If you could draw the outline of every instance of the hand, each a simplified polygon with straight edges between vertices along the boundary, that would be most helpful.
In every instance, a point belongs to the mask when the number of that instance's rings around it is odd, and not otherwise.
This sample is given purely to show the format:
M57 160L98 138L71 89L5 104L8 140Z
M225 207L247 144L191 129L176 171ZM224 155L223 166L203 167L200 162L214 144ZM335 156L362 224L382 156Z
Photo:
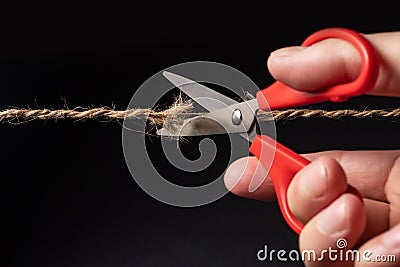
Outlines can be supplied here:
M313 162L296 174L288 189L288 198L289 206L294 215L304 223L304 228L299 237L299 246L301 251L313 249L317 254L330 247L335 249L338 238L345 238L348 243L346 249L356 248L361 252L368 250L372 251L371 260L377 255L395 255L397 262L367 262L362 260L358 262L328 261L305 261L306 266L396 266L400 260L400 150L394 151L331 151L302 155ZM274 78L296 89L303 91L317 90L335 84L350 81L358 76L361 65L360 58L356 50L347 42L337 39L328 39L307 47L288 47L273 52L268 59L268 68ZM400 96L400 32L364 35L374 46L380 59L381 66L377 82L370 94L384 96ZM253 177L262 179L267 173L255 157L247 157L235 161L227 170L225 176L225 184L231 192L243 197L267 201L276 199L271 179L265 179L262 185L254 192L249 192L249 185ZM345 193L348 183L359 189L364 198L364 204L354 195Z

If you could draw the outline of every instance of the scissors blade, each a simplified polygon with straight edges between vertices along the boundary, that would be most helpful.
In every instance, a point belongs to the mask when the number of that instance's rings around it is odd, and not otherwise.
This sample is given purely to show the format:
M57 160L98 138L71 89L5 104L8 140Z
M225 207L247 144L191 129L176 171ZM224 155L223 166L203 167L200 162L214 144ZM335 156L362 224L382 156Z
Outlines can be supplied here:
M185 120L177 131L170 132L164 128L157 131L157 134L165 136L190 136L207 135L239 133L243 138L251 142L256 135L255 125L256 121L255 115L258 109L258 101L255 99L244 102L237 103L221 109L207 113ZM241 123L237 124L233 123L232 117L235 110L239 110L241 115Z
M172 132L164 128L157 130L157 135L168 136L191 136L208 135L232 133L238 133L245 139L251 142L256 135L255 126L255 117L256 113L259 108L257 100L255 99L243 102L238 102L228 97L213 90L194 81L174 73L164 71L162 75L187 95L210 112L186 120L182 123L180 128ZM237 125L232 122L232 117L233 113L237 109L241 111L241 123Z
M228 97L194 81L174 73L163 71L163 76L187 95L195 101L200 105L209 111L213 111L221 109L234 104L239 103L229 97ZM212 99L212 101L209 100Z
M245 133L251 130L254 125L256 118L256 114L259 108L257 99L250 100L234 104L228 107L218 110L207 113L203 115L208 118L216 121L220 123L225 129L227 133ZM240 116L240 124L235 123L233 118L234 116L234 112L239 112Z
M157 134L163 136L179 137L182 136L198 136L209 135L222 134L226 134L227 132L222 125L214 120L209 118L205 115L201 115L186 120L176 129L170 130L163 128L157 130Z

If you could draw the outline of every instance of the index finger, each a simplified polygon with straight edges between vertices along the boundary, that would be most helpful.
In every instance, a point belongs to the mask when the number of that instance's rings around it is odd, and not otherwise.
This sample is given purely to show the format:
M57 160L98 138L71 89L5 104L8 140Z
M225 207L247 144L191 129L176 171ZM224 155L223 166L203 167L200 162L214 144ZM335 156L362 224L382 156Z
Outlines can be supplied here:
M400 156L400 150L391 150L389 151L329 151L307 154L303 154L304 157L312 161L321 156L328 156L338 161L344 170L348 180L348 183L357 188L364 197L380 201L387 201L384 188L390 174L397 160ZM256 191L249 190L250 185L253 178L266 177L268 173L259 163L257 158L253 157L247 157L238 160L230 165L225 174L225 184L230 191L238 196L266 201L275 200L274 189L271 180L267 177Z
M309 47L304 47L296 46L283 48L273 52L268 59L268 68L273 77L293 88L303 91L313 91L328 87L336 84L349 82L357 78L361 68L361 59L356 49L349 43L340 39L331 38L319 42ZM397 46L400 41L400 32L388 32L386 33L366 34L365 36L374 47L380 61L380 69L375 87L368 94L384 96L400 96L400 51Z

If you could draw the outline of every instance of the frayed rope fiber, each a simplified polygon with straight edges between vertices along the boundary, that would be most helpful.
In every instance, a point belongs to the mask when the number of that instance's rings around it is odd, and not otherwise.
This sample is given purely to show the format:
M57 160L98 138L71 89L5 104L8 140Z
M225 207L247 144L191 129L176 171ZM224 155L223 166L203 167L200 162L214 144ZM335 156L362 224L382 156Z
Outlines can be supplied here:
M177 100L172 106L165 110L157 111L147 108L136 108L124 110L117 110L107 107L89 108L61 109L51 110L53 109L35 109L13 108L7 109L0 111L0 122L17 123L21 123L34 120L50 120L69 119L78 120L97 119L103 121L108 121L128 119L148 120L152 124L156 125L173 124L177 124L190 117L199 113L192 113L193 107L191 103L184 102ZM322 118L337 119L346 117L361 118L396 118L400 117L400 108L392 110L353 110L349 109L339 110L303 109L291 109L271 111L272 112L259 111L257 115L259 120L271 120L271 114L274 120L291 120L301 118Z

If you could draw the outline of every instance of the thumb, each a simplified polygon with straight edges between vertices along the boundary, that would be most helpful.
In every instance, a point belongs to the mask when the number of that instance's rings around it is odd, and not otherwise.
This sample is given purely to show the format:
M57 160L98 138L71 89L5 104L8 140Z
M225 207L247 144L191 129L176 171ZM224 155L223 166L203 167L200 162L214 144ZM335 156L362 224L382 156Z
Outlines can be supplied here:
M272 76L276 79L295 89L303 91L311 91L321 89L335 84L348 82L356 78L361 68L361 59L356 49L346 41L332 38L324 40L308 47L295 46L283 48L272 52L268 59L268 67Z

